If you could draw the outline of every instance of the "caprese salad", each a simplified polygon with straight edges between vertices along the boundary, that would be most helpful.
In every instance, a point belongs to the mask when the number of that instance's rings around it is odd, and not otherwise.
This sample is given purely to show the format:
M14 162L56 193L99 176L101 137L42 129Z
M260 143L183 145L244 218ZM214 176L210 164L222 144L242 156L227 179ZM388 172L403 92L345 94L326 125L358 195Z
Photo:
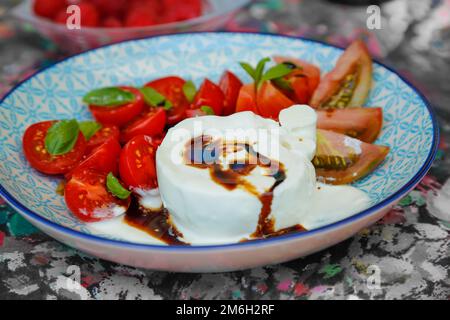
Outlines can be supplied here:
M153 237L167 244L201 244L234 242L263 238L316 227L308 217L315 212L325 212L323 197L339 205L332 210L354 213L368 205L367 195L351 186L344 186L370 174L389 154L389 147L373 144L382 129L382 108L364 106L372 82L372 61L363 42L357 41L349 46L338 60L334 69L322 77L318 66L296 58L276 56L269 67L270 58L264 58L255 66L240 62L253 81L245 85L232 71L225 71L217 84L206 78L197 89L192 81L176 76L169 76L151 81L141 87L121 86L94 89L84 96L83 101L95 120L81 121L70 119L39 122L27 127L23 137L23 148L26 159L34 169L49 175L59 175L65 177L64 196L68 209L81 220L125 236L134 230ZM231 141L225 134L226 129L277 129L277 154L262 151L260 137L250 137L243 131ZM205 149L222 151L209 153L212 162L205 161ZM178 134L181 129L191 134L180 141ZM195 123L201 123L203 132L196 135ZM246 161L237 164L237 157Z

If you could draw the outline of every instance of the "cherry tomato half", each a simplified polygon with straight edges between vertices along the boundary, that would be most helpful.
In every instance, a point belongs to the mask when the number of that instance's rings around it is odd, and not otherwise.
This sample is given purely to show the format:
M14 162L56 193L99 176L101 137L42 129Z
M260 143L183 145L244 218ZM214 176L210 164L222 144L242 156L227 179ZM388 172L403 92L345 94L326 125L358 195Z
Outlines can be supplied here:
M135 88L122 86L121 89L131 92L135 95L135 101L124 105L112 107L97 106L91 105L89 107L93 115L96 120L104 125L115 125L119 127L123 127L125 125L134 118L141 113L144 107L144 102L143 97L139 90Z
M167 118L165 110L162 108L150 108L148 112L140 116L134 120L123 129L121 136L121 142L126 143L134 137L138 135L143 135L154 136L162 134L164 130L166 123Z
M124 147L120 155L119 166L120 175L125 184L131 188L152 189L157 187L156 169L155 162L156 148L157 150L158 144L151 137L143 135L139 135L130 140Z
M107 173L112 172L116 175L118 171L118 158L121 151L121 147L117 139L113 137L111 137L102 144L96 148L89 154L87 158L71 171L65 175L66 179L70 179L72 175L79 171L89 169L93 169L99 172Z
M243 85L240 90L236 104L236 112L249 111L251 111L257 114L258 114L258 112L256 102L256 93L254 83L250 83L250 84Z
M225 97L220 87L208 79L205 79L197 92L193 102L190 109L197 109L203 106L207 106L211 107L214 111L214 115L222 115Z
M278 119L279 112L283 109L287 108L295 104L294 102L287 97L279 90L269 81L265 81L258 90L257 95L257 107L260 115L267 118Z
M25 156L33 168L43 173L54 175L67 173L79 164L82 160L85 153L86 145L85 139L81 132L72 150L65 154L61 155L52 155L47 152L45 146L45 139L48 129L57 121L47 121L34 124L27 128L23 137L23 148Z
M150 87L154 89L162 95L168 100L172 103L172 107L167 111L167 124L171 126L185 119L185 111L189 108L189 103L183 91L183 85L187 82L183 79L175 76L170 76L164 78L158 79L150 82L145 85L146 87Z
M130 203L130 197L124 200L119 199L108 192L106 185L106 179L107 173L101 172L91 169L76 171L65 187L64 194L66 205L73 214L81 220L87 222L95 222L116 217L126 212Z
M119 141L120 135L120 131L118 127L116 126L106 125L108 126L104 126L100 129L88 140L87 145L86 154L90 154L93 150L111 138L113 138Z
M236 104L239 94L240 90L243 85L239 78L236 77L233 73L229 71L225 71L220 80L219 85L225 97L223 105L223 110L222 115L226 116L234 113L236 109Z

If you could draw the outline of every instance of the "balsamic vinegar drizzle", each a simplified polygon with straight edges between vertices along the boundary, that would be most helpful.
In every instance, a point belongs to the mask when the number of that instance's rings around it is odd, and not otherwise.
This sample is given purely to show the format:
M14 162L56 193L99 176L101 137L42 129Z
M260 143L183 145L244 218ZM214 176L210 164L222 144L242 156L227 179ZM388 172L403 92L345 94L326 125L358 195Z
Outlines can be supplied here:
M251 239L244 239L240 241L249 241L259 238L266 238L283 235L291 232L306 231L300 224L276 231L274 230L275 222L270 216L274 190L279 185L286 179L286 171L282 163L268 158L260 154L248 143L235 141L229 142L218 139L214 140L211 136L203 135L192 139L186 143L184 154L185 164L201 169L208 169L213 180L228 190L233 190L240 187L258 198L262 205L256 229L251 235ZM149 210L140 206L138 199L133 196L130 206L125 216L125 222L170 245L190 245L181 240L183 236L171 222L170 215L167 209ZM260 194L253 185L244 179L258 166L267 170L267 176L275 178L275 182L271 188ZM233 153L245 150L247 157L242 161L231 163L225 168L217 161L220 156L226 156L229 152Z

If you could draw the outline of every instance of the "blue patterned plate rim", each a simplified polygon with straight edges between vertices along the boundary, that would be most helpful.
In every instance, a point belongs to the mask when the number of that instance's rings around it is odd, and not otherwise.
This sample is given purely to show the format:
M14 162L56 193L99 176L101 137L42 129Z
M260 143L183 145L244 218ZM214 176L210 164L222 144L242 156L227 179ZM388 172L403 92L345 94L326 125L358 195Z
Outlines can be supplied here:
M430 168L436 156L439 138L439 127L435 113L431 105L424 95L407 80L392 68L373 58L374 62L395 74L421 98L425 105L430 115L433 127L433 139L431 148L424 164L412 178L401 188L385 199L373 206L359 213L352 216L328 225L308 231L297 233L288 234L272 238L255 240L246 242L218 245L174 246L143 244L119 240L109 239L98 236L85 233L60 225L35 213L23 205L14 197L0 184L0 194L11 206L32 219L40 222L49 227L70 235L110 245L117 245L139 249L148 249L166 251L181 251L185 252L202 250L231 249L242 247L280 244L287 241L309 236L327 231L353 222L387 206L393 202L400 199L424 177ZM120 44L154 38L165 37L174 37L186 35L231 34L239 34L260 35L270 37L277 37L322 44L322 45L336 48L340 50L344 50L343 48L318 40L287 35L282 35L260 32L231 32L225 31L205 32L200 31L196 32L185 32L174 34L165 34L128 40L91 49L65 58L55 64L49 66L41 69L26 78L12 88L0 101L0 106L18 88L23 84L39 74L44 72L65 61L84 54L104 48Z

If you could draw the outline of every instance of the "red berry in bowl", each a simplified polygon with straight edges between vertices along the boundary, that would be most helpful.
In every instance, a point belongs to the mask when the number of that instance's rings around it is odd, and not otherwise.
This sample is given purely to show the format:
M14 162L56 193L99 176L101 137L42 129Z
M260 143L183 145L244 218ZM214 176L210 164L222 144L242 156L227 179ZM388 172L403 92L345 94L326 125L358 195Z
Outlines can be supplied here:
M66 0L35 0L33 6L34 13L42 17L53 19L58 13L59 12L67 6Z

